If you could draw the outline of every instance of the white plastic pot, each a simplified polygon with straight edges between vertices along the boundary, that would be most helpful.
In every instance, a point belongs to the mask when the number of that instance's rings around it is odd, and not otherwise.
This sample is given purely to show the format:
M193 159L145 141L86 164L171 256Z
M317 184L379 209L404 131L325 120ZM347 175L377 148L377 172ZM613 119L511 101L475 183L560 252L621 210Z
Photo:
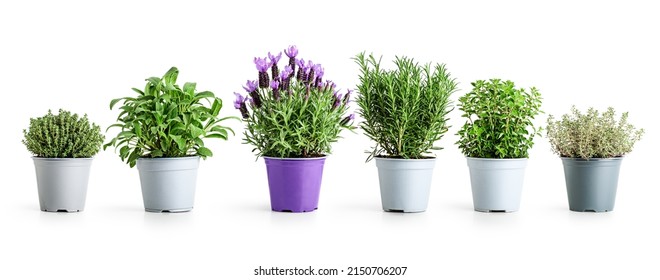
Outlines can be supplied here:
M434 165L435 165L435 158L427 159L401 159L383 158L375 157L378 170L382 205L384 211L391 212L422 212L427 209Z
M525 170L527 162L527 158L517 159L502 159L474 158L468 157L467 162L469 167L474 207L475 211L486 212L514 212L519 210Z
M141 158L137 160L137 168L139 172L144 205L145 210L149 212L184 212L193 210L198 166L199 166L199 156L192 157L170 158Z
M35 168L37 181L40 209L47 212L79 212L84 210L87 190L92 158L45 158L33 157Z

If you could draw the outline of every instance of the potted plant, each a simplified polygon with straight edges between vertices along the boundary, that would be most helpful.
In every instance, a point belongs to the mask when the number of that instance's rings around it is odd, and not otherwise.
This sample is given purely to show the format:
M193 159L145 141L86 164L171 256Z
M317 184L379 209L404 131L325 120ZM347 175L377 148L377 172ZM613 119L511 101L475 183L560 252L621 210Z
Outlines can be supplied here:
M611 107L602 114L590 107L584 115L574 105L570 114L564 114L560 120L555 120L551 114L548 118L547 133L553 152L561 157L563 165L570 210L581 212L607 212L613 210L615 202L620 166L624 155L632 151L634 145L644 133L644 129L636 129L633 125L628 123L628 113L623 113L617 122L615 115L615 110Z
M79 212L84 210L90 170L93 156L98 153L105 137L100 133L100 127L94 123L90 123L86 114L81 118L76 114L60 109L56 116L49 110L45 116L30 119L29 129L23 131L24 135L22 142L32 154L36 172L40 209L49 212Z
M185 83L182 88L176 84L179 71L173 66L162 78L154 77L148 78L144 90L133 88L137 95L115 99L110 102L110 109L121 102L120 112L116 123L107 128L118 127L122 129L117 136L104 145L104 149L110 146L118 147L120 158L132 167L137 165L140 177L145 210L149 212L183 212L192 210L194 203L194 197L199 159L212 156L212 151L206 147L203 138L217 138L226 140L231 129L219 124L229 118L218 118L223 102L210 91L197 92L195 83Z
M435 64L432 68L431 63L420 65L412 59L398 56L394 61L397 69L387 70L381 68L381 57L377 61L371 53L367 58L363 52L353 58L360 68L357 102L359 106L359 113L364 119L360 126L364 132L375 144L366 161L375 159L378 170L382 206L384 211L393 212L421 212L427 209L435 158L431 151L442 149L434 145L448 130L448 113L453 110L449 97L456 89L457 84L443 64Z
M533 118L541 112L541 96L537 89L533 87L528 91L521 88L516 88L512 81L503 81L499 79L492 79L488 81L480 80L472 83L473 89L465 95L459 98L459 109L463 112L462 116L467 119L465 123L458 132L459 139L457 143L466 157L470 172L474 209L481 212L513 212L519 209L525 170L528 156L528 150L534 145L533 138L540 133L540 128L534 127Z
M298 49L293 45L283 51L288 58L288 63L282 68L277 65L283 53L275 55L268 53L268 57L256 57L254 61L258 73L257 80L248 80L244 88L248 95L236 93L235 108L239 110L246 124L244 135L245 143L253 145L257 156L264 158L267 170L272 211L291 212L307 212L317 210L325 158L331 153L331 144L338 140L340 132L344 129L352 129L353 114L347 115L350 90L344 96L337 90L334 83L324 80L324 69L321 65L297 57Z

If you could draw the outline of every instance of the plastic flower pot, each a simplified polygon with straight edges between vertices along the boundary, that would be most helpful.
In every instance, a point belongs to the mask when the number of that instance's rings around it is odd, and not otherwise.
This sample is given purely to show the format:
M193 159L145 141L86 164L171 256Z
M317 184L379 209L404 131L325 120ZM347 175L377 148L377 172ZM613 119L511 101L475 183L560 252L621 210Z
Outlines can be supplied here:
M581 212L605 212L612 211L614 207L621 163L623 158L586 159L568 158L562 158L570 210Z
M45 158L33 157L36 172L39 200L41 211L52 212L79 212L84 210L90 170L92 161L92 158Z
M272 211L285 212L309 212L318 209L318 204L325 157L311 158L282 158L264 157L267 170L270 195L271 207Z
M525 170L527 162L527 158L517 159L502 159L474 158L468 157L467 162L469 167L474 207L475 210L481 212L514 212L519 210L521 196Z
M192 157L170 158L141 158L137 160L137 167L139 171L144 207L147 212L185 212L193 209L199 158L197 155Z
M375 157L376 163L378 170L382 207L385 212L422 212L427 209L434 165L435 165L435 158L425 159L399 159Z

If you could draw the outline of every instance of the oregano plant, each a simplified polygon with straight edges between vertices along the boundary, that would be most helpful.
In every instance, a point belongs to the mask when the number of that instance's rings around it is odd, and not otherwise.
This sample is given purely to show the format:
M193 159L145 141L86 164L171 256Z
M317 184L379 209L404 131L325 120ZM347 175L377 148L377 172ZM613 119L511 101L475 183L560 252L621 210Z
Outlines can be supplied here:
M82 117L65 110L60 109L57 115L54 114L49 110L47 114L41 117L30 119L29 129L23 130L24 136L22 142L31 153L36 157L49 158L90 158L98 153L103 143L104 137L98 125L89 121L86 114Z
M149 77L143 90L131 88L138 95L114 99L110 103L110 110L120 103L118 121L107 129L117 127L121 129L117 136L104 145L104 149L110 146L118 147L121 159L127 162L131 167L135 166L137 159L143 157L149 158L198 156L205 158L213 155L212 151L206 147L203 138L216 138L227 140L228 136L228 131L234 133L231 128L220 125L221 122L234 117L218 118L219 113L222 107L222 100L209 91L197 92L196 83L188 82L181 87L176 83L179 72L176 67L171 67L162 78L154 77Z
M540 128L533 124L534 119L541 111L542 98L537 89L533 87L528 90L521 88L516 88L512 81L503 81L499 79L479 80L472 83L472 91L459 98L459 109L463 112L462 117L466 118L466 122L458 132L459 140L457 144L465 156L479 158L527 158L529 149L534 145L533 138L540 134Z
M293 45L284 50L288 60L282 69L278 64L282 57L282 52L275 54L268 53L267 57L255 57L254 61L257 72L257 80L249 80L243 87L247 94L235 93L236 98L234 105L240 112L246 125L244 142L254 146L253 152L260 156L286 158L308 158L324 156L331 153L331 145L339 139L339 133L344 129L352 129L353 114L347 114L351 91L347 90L343 95L332 81L325 80L324 69L321 65L297 57L298 49Z
M641 139L644 129L637 129L632 124L628 123L628 112L623 113L617 120L614 108L610 107L604 112L600 113L597 109L589 108L586 113L582 113L573 105L570 114L565 114L560 119L556 119L550 114L547 121L547 136L550 142L553 152L562 157L580 158L584 159L620 157L632 151L634 144Z
M367 57L364 52L353 58L360 68L357 102L359 106L359 113L364 119L360 126L364 132L375 144L367 160L368 161L374 157L384 157L410 159L418 159L430 157L430 151L442 149L434 144L448 131L447 116L453 109L449 97L456 90L457 82L451 77L444 64L420 64L408 57L396 57L394 61L395 69L386 71L381 65L381 58L377 59L370 53Z

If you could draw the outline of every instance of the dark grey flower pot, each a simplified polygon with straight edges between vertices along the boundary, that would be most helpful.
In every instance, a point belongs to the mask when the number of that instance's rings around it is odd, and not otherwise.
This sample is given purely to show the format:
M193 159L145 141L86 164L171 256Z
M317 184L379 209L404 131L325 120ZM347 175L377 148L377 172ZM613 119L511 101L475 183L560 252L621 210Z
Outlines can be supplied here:
M623 158L588 159L562 158L565 176L570 211L587 212L607 212L613 210L615 202L620 166Z

